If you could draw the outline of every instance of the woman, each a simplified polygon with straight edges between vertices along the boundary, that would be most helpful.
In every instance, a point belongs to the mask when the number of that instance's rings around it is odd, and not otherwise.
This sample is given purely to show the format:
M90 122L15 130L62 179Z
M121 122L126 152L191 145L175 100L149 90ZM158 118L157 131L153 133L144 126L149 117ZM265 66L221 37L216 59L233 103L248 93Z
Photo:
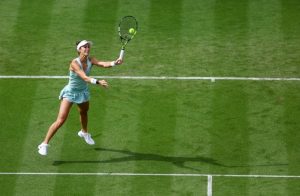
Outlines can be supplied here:
M60 127L63 125L67 118L73 103L77 104L79 110L81 126L81 130L78 132L78 136L84 139L87 144L91 145L96 144L88 132L87 126L88 122L88 118L89 102L90 95L88 87L88 83L98 85L104 87L108 87L108 83L104 80L99 80L89 77L90 71L93 65L100 67L108 68L117 65L122 64L122 60L118 59L115 61L110 62L106 62L100 61L93 57L89 57L90 50L92 43L86 40L83 40L76 43L76 48L79 56L71 61L69 69L70 70L69 77L69 83L63 89L60 94L59 98L61 101L58 116L55 122L50 126L43 142L38 146L38 150L39 154L43 155L47 155L48 144L51 139Z

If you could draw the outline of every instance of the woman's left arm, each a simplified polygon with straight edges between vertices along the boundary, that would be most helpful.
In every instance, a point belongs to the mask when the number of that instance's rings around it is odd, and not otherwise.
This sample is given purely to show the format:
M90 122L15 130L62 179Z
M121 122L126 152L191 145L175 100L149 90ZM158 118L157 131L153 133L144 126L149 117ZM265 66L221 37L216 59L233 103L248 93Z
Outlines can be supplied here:
M94 66L95 65L99 67L102 67L107 68L112 67L116 65L119 65L123 63L123 60L122 59L118 59L114 61L100 61L93 57L91 58L91 62Z

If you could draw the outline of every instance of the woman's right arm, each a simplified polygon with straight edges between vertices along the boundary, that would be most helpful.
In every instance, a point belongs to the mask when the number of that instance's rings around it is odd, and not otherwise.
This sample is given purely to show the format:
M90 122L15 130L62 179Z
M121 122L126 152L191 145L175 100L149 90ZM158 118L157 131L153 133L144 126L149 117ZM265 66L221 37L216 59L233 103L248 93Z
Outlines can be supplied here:
M86 75L84 71L80 68L79 64L74 60L73 60L70 65L70 70L73 71L81 78L86 82L94 84L98 84L104 87L108 87L108 83L104 80L97 80L93 78Z

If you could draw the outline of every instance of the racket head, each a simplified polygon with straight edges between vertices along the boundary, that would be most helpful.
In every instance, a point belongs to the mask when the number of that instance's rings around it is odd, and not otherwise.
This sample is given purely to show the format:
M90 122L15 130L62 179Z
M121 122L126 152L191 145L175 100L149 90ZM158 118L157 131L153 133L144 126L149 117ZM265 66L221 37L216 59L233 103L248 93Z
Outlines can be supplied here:
M137 32L138 28L138 23L135 17L131 16L124 16L121 20L119 24L118 30L121 41L123 45L125 45L134 37ZM135 30L134 33L130 33L129 31L132 27Z

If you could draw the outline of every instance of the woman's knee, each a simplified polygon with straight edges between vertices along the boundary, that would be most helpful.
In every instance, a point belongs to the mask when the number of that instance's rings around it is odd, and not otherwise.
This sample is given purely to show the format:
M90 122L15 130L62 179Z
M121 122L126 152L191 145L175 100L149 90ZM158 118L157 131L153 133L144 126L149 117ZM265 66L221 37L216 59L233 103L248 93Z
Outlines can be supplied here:
M87 116L88 112L88 110L83 110L81 108L79 112L81 116Z
M67 118L65 117L59 117L58 119L57 117L56 123L58 127L59 127L63 125Z
M78 107L80 115L87 115L89 108L89 103L87 102L85 103L77 106L80 106Z

